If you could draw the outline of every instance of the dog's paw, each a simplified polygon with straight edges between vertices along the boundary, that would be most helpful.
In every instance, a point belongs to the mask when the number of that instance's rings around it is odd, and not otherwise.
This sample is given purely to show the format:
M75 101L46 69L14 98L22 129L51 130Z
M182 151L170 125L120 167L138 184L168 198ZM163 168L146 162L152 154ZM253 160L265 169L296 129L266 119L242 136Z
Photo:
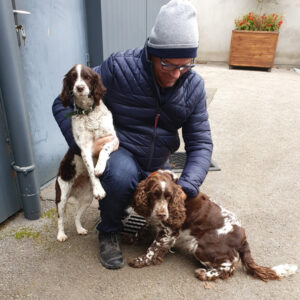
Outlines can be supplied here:
M133 267L134 268L140 268L148 266L151 264L150 260L145 257L147 256L142 256L140 257L134 258L132 259L128 262L129 266Z
M63 241L67 240L68 237L67 236L64 232L58 232L57 236L57 240L61 242L65 242Z
M96 200L100 200L104 198L106 196L106 192L104 190L101 186L98 187L96 186L93 191L93 195Z
M107 164L99 163L101 164L97 164L94 170L95 177L96 176L98 177L102 175L105 169L106 165Z
M77 228L77 233L80 235L87 235L88 231L88 230L82 227L78 229Z

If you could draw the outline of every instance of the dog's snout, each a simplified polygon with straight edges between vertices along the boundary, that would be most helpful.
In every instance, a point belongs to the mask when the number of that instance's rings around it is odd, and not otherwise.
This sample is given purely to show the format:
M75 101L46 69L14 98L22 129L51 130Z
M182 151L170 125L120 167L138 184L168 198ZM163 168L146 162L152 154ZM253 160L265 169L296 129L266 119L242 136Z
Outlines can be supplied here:
M79 93L83 91L84 90L84 86L82 85L77 85L76 88Z
M166 215L166 211L164 210L161 210L157 211L157 216L160 217L165 217Z
M166 200L162 200L164 201L158 201L155 203L152 215L155 218L157 218L161 220L164 220L168 219L169 215L168 208L168 204Z
M168 217L168 213L166 209L164 208L160 208L162 209L157 209L156 212L156 217L161 220L166 220Z

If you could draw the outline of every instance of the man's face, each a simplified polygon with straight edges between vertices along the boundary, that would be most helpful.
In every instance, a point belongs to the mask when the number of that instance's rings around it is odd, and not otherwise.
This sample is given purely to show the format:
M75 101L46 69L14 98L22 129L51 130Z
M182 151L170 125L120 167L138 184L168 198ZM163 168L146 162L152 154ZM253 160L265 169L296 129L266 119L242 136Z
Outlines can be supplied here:
M172 87L174 85L181 75L183 75L188 69L181 70L177 69L173 70L164 70L162 64L162 62L169 65L180 66L190 65L192 60L191 58L165 58L161 60L160 58L152 56L151 58L152 60L154 71L155 77L159 85L164 88Z

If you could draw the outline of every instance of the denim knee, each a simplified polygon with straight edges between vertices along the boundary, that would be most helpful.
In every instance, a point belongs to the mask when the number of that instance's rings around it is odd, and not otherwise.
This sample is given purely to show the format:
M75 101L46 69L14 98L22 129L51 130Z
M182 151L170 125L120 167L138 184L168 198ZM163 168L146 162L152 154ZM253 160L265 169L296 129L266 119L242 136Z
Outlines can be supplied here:
M107 194L118 195L122 195L127 196L128 193L133 193L138 183L141 176L139 167L131 153L123 148L118 148L120 149L112 153L110 158L107 163L107 166L104 173L100 179Z
M101 223L96 227L100 231L109 232L122 230L122 224L121 219L125 208L130 204L136 187L141 177L141 171L132 154L120 147L118 150L112 153L110 158L107 163L107 166L104 173L100 178L101 182L106 193L106 197L99 201L99 208L101 211Z

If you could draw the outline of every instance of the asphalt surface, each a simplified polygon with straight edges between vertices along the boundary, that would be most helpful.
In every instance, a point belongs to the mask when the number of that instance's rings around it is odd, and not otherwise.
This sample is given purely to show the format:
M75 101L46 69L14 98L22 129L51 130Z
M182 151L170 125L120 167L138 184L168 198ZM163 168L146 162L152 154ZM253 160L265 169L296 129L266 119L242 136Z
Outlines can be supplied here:
M206 180L201 189L217 202L237 214L246 230L253 256L257 263L268 266L273 266L284 263L300 264L299 252L300 248L300 203L300 74L289 68L273 68L272 72L241 70L229 70L226 64L206 64L197 66L197 71L204 77L207 88L216 90L213 101L208 105L214 146L213 158L222 170L218 172L209 172ZM43 213L42 218L36 221L27 221L21 212L0 225L0 299L9 299L173 299L300 299L299 271L294 276L277 281L266 283L255 279L246 274L240 265L234 276L227 280L204 284L194 277L194 270L199 266L195 260L179 250L167 255L162 265L133 270L126 264L122 270L107 270L100 265L98 258L98 244L97 233L95 229L99 216L95 202L83 217L83 224L89 231L88 236L77 236L72 215L74 205L69 203L66 230L69 238L65 243L56 242L56 218L54 198L54 185L51 184L41 192ZM144 252L145 248L141 245L121 243L125 261Z

